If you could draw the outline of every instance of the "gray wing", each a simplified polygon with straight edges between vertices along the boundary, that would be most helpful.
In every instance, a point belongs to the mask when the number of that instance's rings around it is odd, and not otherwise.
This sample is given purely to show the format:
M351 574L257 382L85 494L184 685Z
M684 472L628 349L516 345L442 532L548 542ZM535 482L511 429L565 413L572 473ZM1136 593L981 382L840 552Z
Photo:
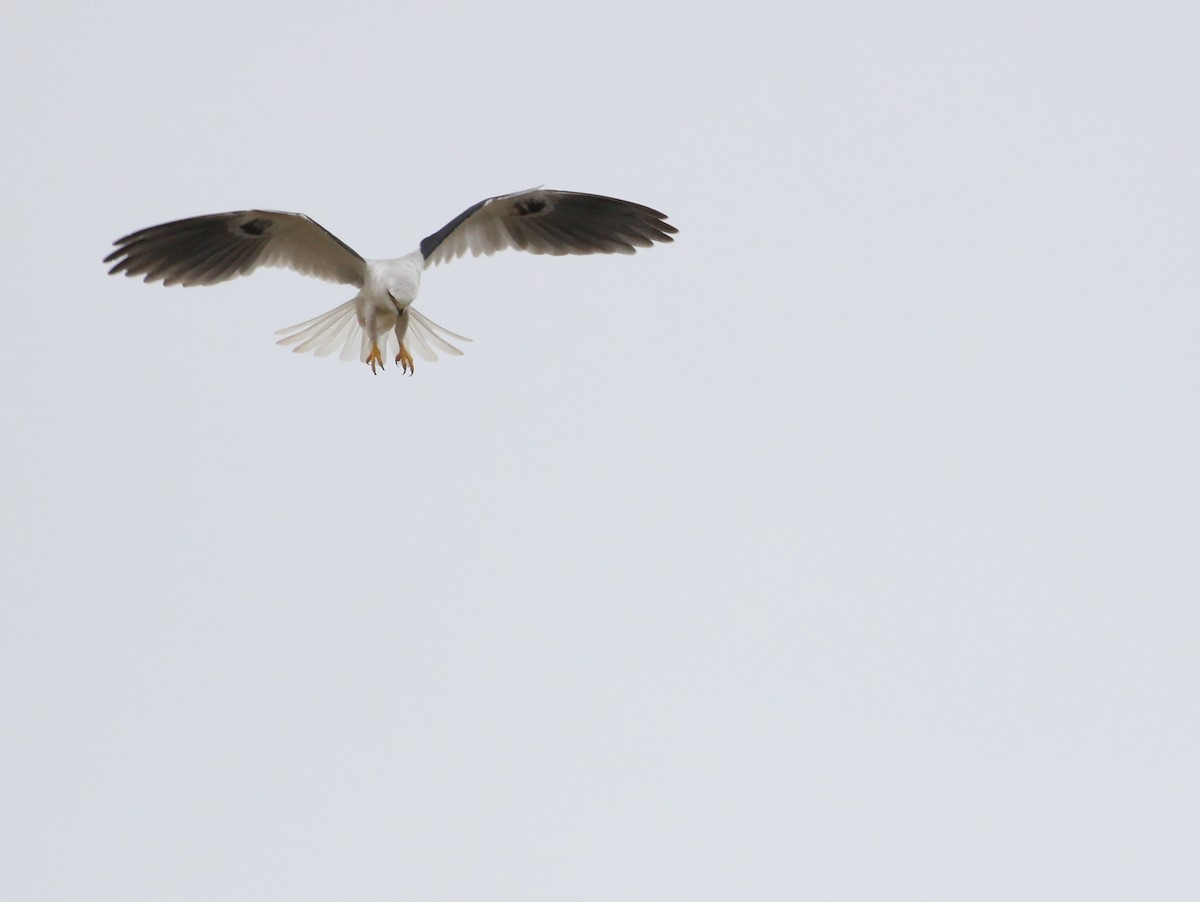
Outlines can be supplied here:
M419 246L427 266L456 259L469 251L475 256L489 255L509 247L537 254L635 253L636 247L649 247L656 242L670 242L677 229L665 221L666 215L644 206L609 197L557 190L534 189L487 199L467 209L440 230L424 239Z
M116 248L103 262L114 263L109 272L143 277L146 282L162 281L165 285L210 285L251 273L260 266L289 268L301 274L361 287L367 267L362 257L313 220L301 214L272 211L254 210L197 216L140 230L115 241Z

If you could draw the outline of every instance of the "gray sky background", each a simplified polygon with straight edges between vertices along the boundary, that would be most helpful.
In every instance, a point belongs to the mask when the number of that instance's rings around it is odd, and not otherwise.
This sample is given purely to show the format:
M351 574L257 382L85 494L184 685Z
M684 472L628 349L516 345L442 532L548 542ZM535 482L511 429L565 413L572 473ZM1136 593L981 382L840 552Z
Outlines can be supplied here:
M549 4L177 3L29 4L6 10L0 41L7 337L0 363L2 423L0 898L30 900L397 900L1194 899L1198 888L1198 509L1200 15L1194 3L1051 3ZM481 197L541 184L624 197L668 212L677 243L628 257L470 259L427 272L417 309L476 342L408 378L277 349L272 332L346 301L348 289L272 270L217 288L169 289L106 276L100 261L116 236L173 218L257 206L308 213L365 256L397 256Z

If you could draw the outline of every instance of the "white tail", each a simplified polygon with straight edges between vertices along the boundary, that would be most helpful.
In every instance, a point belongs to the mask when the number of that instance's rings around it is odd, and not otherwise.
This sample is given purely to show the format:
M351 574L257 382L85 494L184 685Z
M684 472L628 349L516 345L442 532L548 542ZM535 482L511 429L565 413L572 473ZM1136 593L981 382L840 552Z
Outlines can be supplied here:
M313 319L279 330L275 333L283 336L277 343L284 346L296 345L292 350L298 353L311 352L320 358L338 352L341 359L366 361L370 348L369 339L358 323L355 299L351 300ZM404 345L410 354L428 361L437 361L437 350L449 355L460 356L464 353L447 339L470 342L470 338L454 333L435 323L409 306L407 310L409 324L404 336ZM394 332L390 330L379 337L380 349L386 359L394 357L399 350Z

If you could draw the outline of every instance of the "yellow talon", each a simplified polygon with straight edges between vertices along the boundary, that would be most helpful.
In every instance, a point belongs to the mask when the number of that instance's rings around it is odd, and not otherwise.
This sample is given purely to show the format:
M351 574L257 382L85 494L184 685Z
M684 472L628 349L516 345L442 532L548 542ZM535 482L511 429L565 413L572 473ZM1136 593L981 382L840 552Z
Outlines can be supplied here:
M370 352L365 362L371 366L373 375L376 373L376 363L382 369L384 365L383 357L377 342L373 342Z
M402 372L412 375L415 371L414 361L412 356L402 344L400 350L395 359L395 363L401 366Z

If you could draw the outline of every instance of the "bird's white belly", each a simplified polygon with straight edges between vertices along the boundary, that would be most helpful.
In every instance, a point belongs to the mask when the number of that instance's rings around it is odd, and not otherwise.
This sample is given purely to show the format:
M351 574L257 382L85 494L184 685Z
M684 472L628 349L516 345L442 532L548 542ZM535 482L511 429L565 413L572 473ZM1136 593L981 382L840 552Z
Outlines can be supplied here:
M394 328L398 318L398 308L389 298L382 300L360 296L356 305L356 314L360 327L373 332L373 337L386 332ZM373 319L374 330L369 329L369 322ZM373 315L368 317L368 307Z

